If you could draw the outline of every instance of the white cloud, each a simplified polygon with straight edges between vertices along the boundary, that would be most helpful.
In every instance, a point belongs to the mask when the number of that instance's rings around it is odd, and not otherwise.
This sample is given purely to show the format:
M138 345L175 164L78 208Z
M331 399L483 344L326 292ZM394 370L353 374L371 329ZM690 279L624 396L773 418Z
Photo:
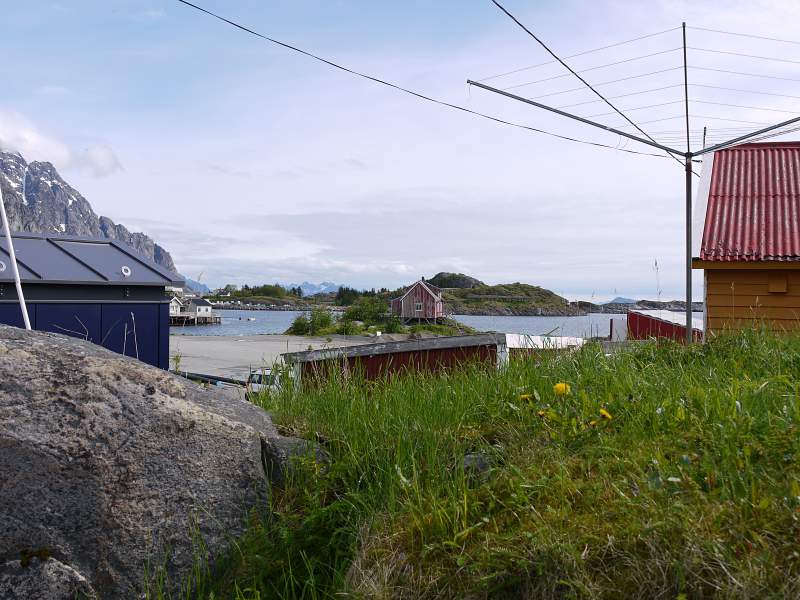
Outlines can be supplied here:
M79 150L53 136L43 132L28 119L17 112L0 109L0 149L21 153L28 160L39 160L53 163L58 169L67 171L76 169L87 172L94 177L105 177L122 169L122 165L112 149L106 144L90 144Z
M69 164L72 159L72 153L65 143L43 133L21 114L14 112L0 110L0 148L9 151L20 152L25 158L49 161L58 166Z
M75 163L82 168L88 169L93 176L98 177L104 177L112 174L118 171L122 170L122 166L114 152L109 146L101 144L96 144L86 147L75 159Z

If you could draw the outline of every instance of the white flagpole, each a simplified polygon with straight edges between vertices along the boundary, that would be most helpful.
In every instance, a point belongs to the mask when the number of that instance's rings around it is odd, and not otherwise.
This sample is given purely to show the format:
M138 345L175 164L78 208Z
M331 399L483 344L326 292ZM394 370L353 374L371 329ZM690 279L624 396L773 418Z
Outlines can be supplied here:
M23 292L12 239L2 193L2 189L0 189L0 217L4 231L8 247L8 253L10 257L12 271L14 278L18 297L24 323L26 330L31 330L31 327L28 314Z

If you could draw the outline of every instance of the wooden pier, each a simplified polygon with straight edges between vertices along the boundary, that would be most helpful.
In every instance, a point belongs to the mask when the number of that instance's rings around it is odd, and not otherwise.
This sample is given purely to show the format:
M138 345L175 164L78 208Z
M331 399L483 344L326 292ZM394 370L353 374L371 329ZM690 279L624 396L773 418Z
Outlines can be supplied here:
M187 326L196 325L217 324L221 324L223 318L218 314L205 315L183 314L176 315L170 315L170 326Z

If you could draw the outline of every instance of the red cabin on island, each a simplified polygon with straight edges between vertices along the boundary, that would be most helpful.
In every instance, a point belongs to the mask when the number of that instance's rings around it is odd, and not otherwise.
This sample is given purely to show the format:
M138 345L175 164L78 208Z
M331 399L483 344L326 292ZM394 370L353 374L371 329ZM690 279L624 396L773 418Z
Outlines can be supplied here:
M417 320L436 321L444 317L442 293L439 288L422 279L409 287L404 295L391 301L391 313L405 321Z

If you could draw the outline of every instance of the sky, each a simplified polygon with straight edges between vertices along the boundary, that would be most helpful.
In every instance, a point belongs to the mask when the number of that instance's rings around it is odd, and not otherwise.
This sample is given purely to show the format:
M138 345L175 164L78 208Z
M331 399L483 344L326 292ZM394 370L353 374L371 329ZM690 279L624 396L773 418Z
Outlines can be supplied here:
M465 84L538 64L484 83L558 106L616 127L628 124L556 63L530 37L487 0L378 2L362 0L197 0L198 4L258 31L350 67L447 102L554 133L609 145L611 149L562 140L436 105L340 71L242 32L172 0L42 0L9 5L0 24L0 76L5 85L0 101L0 145L33 160L50 160L99 213L148 234L170 251L181 273L210 285L327 280L359 287L397 287L440 271L464 272L491 284L518 281L546 287L572 299L681 298L684 292L684 168L671 158L620 152L619 148L659 155L657 150ZM795 40L800 4L793 0L687 2L682 0L504 1L504 5L562 57L655 33L644 39L567 59L569 64L658 141L684 150L680 23L687 22L692 144L698 148L704 125L710 142L797 116L800 91L799 44L716 33L708 29ZM695 298L702 298L701 275L695 274Z

